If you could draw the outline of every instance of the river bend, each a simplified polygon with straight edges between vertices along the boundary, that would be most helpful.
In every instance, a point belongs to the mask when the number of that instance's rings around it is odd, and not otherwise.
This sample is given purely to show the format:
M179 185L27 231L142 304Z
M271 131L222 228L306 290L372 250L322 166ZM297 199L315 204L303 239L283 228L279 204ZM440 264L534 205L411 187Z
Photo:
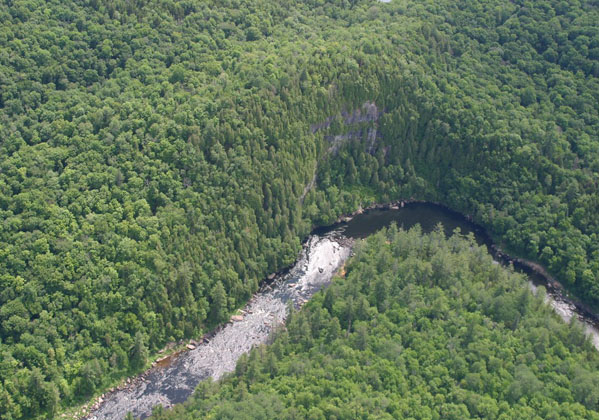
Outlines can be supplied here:
M473 233L478 243L486 246L494 257L504 263L512 260L499 252L483 229L467 220L464 216L437 205L426 203L412 203L388 209L373 209L332 227L316 229L307 241L297 261L286 273L276 276L272 282L262 287L239 314L214 333L210 339L204 341L191 350L183 352L156 366L96 403L86 420L121 420L130 412L137 418L146 418L151 414L152 406L161 405L166 408L186 400L202 380L211 377L215 380L234 370L238 358L258 344L265 343L274 329L285 321L289 303L299 307L330 282L336 272L350 256L353 240L365 237L392 223L407 229L417 224L421 225L423 232L431 232L440 222L449 236L457 228L464 234ZM580 320L586 333L599 350L599 329L595 317L583 311L562 295L543 275L520 264L515 264L516 269L524 270L529 276L529 285L534 293L540 284L547 287L546 301L568 323L574 317Z

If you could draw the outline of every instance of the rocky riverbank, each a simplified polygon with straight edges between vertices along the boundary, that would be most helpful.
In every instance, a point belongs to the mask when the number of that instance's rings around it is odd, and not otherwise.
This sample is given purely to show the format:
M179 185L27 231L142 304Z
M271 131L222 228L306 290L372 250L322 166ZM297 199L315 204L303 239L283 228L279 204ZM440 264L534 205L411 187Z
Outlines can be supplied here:
M151 412L152 407L159 404L167 408L188 398L199 382L209 377L216 379L233 370L239 357L256 345L267 342L273 330L284 322L289 304L299 307L309 299L314 293L327 284L350 255L354 238L364 237L373 233L382 226L375 221L384 222L384 227L393 221L408 228L415 223L423 225L425 231L431 230L440 222L445 225L448 235L457 227L464 233L473 232L478 242L486 244L496 260L526 272L534 279L533 290L539 285L545 286L549 303L566 322L575 316L582 321L585 331L599 350L599 330L596 316L582 305L566 296L560 284L540 265L523 259L510 257L491 241L490 237L483 228L473 223L470 217L461 215L441 205L415 200L405 200L361 208L350 215L342 217L333 227L317 229L305 244L296 264L287 270L267 278L261 288L243 310L233 316L229 322L196 342L179 343L179 347L184 349L156 361L152 369L133 379L129 379L120 387L104 395L92 405L91 412L85 419L123 419L130 410L136 417L146 418Z
M322 236L313 235L306 244L296 264L286 273L276 276L258 292L238 315L234 315L229 322L211 334L211 337L188 345L188 350L174 354L167 363L159 362L153 368L134 379L129 379L124 386L106 395L94 405L90 414L84 418L91 420L123 419L129 411L137 418L145 418L151 414L152 406L161 405L166 408L186 400L201 381L209 377L219 379L225 374L234 370L238 358L255 346L266 342L274 329L283 324L286 318L289 303L299 307L315 293L328 283L351 254L352 241L332 232Z

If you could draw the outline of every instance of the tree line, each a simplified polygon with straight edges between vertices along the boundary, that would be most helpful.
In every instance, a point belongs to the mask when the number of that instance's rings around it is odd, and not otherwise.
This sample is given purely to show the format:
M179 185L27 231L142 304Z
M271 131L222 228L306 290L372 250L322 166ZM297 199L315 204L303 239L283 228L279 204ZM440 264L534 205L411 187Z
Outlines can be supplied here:
M326 224L368 202L411 197L439 201L470 215L515 253L540 261L582 299L595 306L599 300L598 150L597 5L592 2L523 1L460 5L447 1L373 3L369 1L250 2L243 0L220 2L163 1L53 2L15 0L0 5L0 213L0 414L7 419L52 417L62 409L85 400L147 365L147 358L170 341L200 335L221 322L250 297L263 277L292 263L312 225ZM374 102L381 113L377 120L346 123L343 116ZM329 152L336 136L346 139ZM306 190L316 172L315 187ZM310 128L331 120L318 131Z
M599 418L599 356L577 322L565 324L544 301L545 289L539 288L536 296L531 293L523 276L494 263L484 247L477 246L473 236L465 237L457 233L446 239L442 228L424 236L419 227L404 231L392 226L359 243L344 275L336 277L327 291L318 293L301 311L292 314L271 345L262 345L240 359L234 373L219 382L203 381L189 401L168 411L156 407L152 419L157 420L277 418L282 419L530 419Z

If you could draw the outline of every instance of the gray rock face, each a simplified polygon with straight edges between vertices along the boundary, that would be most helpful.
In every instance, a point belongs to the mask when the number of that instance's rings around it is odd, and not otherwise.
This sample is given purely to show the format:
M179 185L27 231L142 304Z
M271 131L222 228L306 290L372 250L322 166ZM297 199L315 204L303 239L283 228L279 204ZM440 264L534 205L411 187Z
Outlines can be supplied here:
M383 113L374 102L367 101L363 103L361 107L349 112L344 110L340 115L342 120L345 125L352 125L365 122L376 122ZM328 128L337 117L335 116L329 116L323 121L319 123L311 125L310 129L313 134L320 130Z

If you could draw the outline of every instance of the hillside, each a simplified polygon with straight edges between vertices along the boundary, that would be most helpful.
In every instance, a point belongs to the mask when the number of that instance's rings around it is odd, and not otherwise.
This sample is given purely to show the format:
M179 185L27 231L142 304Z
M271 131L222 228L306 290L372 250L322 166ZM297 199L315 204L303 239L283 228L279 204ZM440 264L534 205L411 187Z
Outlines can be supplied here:
M361 244L347 266L347 276L336 278L330 288L315 297L290 320L271 345L258 348L240 360L235 373L220 383L204 382L187 403L167 412L157 409L152 420L191 419L408 419L599 419L599 356L577 325L566 325L544 302L542 296L533 297L523 277L493 263L490 256L472 240L457 236L446 239L441 231L422 236L418 228L403 232L392 228L373 236Z
M68 1L15 0L0 4L0 277L0 412L6 420L53 416L58 410L82 401L146 365L147 358L170 341L198 335L217 325L251 296L262 278L292 263L310 227L327 223L367 202L414 197L436 201L474 217L511 251L542 263L582 300L599 307L599 10L596 2L498 1L465 4L446 1L281 1Z

